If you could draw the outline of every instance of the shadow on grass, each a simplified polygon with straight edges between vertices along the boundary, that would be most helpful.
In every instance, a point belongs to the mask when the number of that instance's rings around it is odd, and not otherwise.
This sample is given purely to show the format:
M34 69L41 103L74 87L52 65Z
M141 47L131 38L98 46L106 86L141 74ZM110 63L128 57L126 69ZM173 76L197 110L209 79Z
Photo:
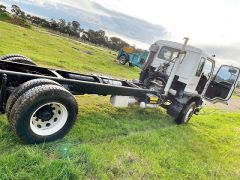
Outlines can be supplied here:
M136 133L169 127L174 125L171 118L165 113L163 109L140 109L136 107L124 108L115 108L107 106L103 107L96 107L93 109L86 108L81 111L75 124L70 132L64 139L53 142L47 144L51 146L57 143L71 143L75 144L88 143L100 143L104 141L110 141L119 137L126 136ZM0 116L0 152L8 151L22 145L24 146L25 144L19 140L11 129L9 124L7 121L5 116Z
M165 113L163 109L141 109L134 107L128 108L119 108L103 109L96 111L91 111L83 112L78 119L73 129L67 137L67 140L81 143L100 143L103 141L110 141L119 137L123 136L127 136L131 134L141 132L164 128L174 125L171 118Z

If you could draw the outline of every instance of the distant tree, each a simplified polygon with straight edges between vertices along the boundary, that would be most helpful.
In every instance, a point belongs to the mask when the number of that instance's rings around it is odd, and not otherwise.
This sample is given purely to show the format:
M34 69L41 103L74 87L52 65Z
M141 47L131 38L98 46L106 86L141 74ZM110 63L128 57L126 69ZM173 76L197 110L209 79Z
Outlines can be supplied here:
M119 38L115 37L110 37L110 39L108 43L108 47L115 50L118 50L124 47L131 46L126 42L124 41Z
M41 20L42 19L36 16L31 16L31 19L30 19L32 23L37 25L37 26L41 25L42 20L41 22Z
M62 33L66 33L66 21L63 19L59 19L58 25L60 33L61 32Z
M1 4L0 5L0 12L6 12L6 6L5 6Z
M73 29L72 31L72 26L71 22L68 22L65 28L66 33L71 36L75 35L74 34Z
M85 29L81 29L80 23L77 21L67 22L63 19L59 19L58 21L52 19L49 21L43 18L37 16L33 16L28 14L26 15L24 11L23 11L16 5L12 5L11 11L14 17L11 21L12 23L20 25L26 27L30 27L30 23L46 28L52 29L53 31L57 31L66 34L80 38L80 34L82 40L91 42L92 43L110 48L110 49L117 50L126 46L129 46L129 44L123 40L117 37L110 37L106 36L106 32L103 30L97 30L97 31L90 29L86 31L83 30ZM4 12L6 11L6 7L4 5L0 5L0 12ZM143 51L141 49L137 49L135 48L137 52L139 52Z
M85 41L89 41L88 34L88 32L87 31L83 31L82 34L81 39L83 39Z
M72 29L74 34L73 35L77 37L80 37L80 32L82 31L80 27L80 23L77 21L72 21Z
M31 23L32 21L32 16L29 14L26 15L26 20L30 21Z
M57 22L53 19L51 19L50 24L50 28L53 30L57 31L59 28L59 26Z
M21 18L23 18L24 20L25 16L25 12L20 9L17 5L12 5L12 7L11 12L12 12L14 16Z
M74 31L76 31L80 30L80 23L77 21L72 21L72 26Z
M41 26L46 28L50 28L50 22L45 19L41 19Z
M107 46L107 39L105 35L106 34L105 31L101 30L97 30L99 31L96 31L96 36L97 42L100 46L101 45Z

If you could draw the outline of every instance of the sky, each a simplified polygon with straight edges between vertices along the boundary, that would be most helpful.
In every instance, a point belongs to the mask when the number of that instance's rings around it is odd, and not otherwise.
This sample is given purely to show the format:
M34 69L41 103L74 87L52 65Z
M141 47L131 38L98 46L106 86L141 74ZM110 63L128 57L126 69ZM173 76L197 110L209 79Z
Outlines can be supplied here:
M58 18L61 16L68 20L79 18L80 23L86 28L99 28L103 29L110 35L116 35L141 48L147 48L150 44L159 39L172 40L172 41L183 42L184 37L190 37L189 45L193 45L205 50L211 54L216 54L218 63L225 64L240 65L240 12L240 0L151 0L63 0L0 0L0 2L11 4L18 4L23 9L33 14L48 18Z

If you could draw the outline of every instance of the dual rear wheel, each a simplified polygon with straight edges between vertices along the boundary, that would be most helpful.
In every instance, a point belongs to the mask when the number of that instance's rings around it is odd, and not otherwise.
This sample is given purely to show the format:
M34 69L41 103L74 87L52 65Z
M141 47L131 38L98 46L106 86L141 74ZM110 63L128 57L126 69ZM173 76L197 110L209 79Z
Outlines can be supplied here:
M0 60L5 61L11 62L15 62L29 65L37 66L33 61L25 56L18 54L10 54L6 55L2 56L1 55Z
M76 119L78 111L77 103L75 99L72 94L59 84L51 80L45 79L35 79L24 83L14 90L8 99L6 107L6 112L7 116L12 128L19 138L26 142L30 144L51 141L61 138L67 134L72 127Z

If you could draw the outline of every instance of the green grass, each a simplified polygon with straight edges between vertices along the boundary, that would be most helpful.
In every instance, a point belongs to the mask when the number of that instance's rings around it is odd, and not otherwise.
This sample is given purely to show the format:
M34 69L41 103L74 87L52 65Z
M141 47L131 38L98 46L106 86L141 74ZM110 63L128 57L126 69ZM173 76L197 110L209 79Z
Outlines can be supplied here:
M102 97L85 95L77 97L80 111L75 125L68 135L62 139L51 143L36 145L26 145L20 142L12 132L6 119L5 115L0 116L0 179L99 179L216 179L240 179L240 112L233 112L217 111L213 109L206 109L198 116L193 117L188 125L177 126L163 109L140 109L135 106L127 108L117 108L110 106L109 97ZM110 54L109 50L71 41L67 39L46 34L35 29L31 30L0 22L0 54L17 52L28 56L41 65L62 68L77 71L101 73L129 79L137 77L140 70L118 65L114 62L115 56ZM93 56L82 52L87 50L93 51ZM80 51L76 51L72 47L80 48Z
M142 110L136 107L124 108L115 108L110 105L107 98L92 96L85 96L83 97L78 97L81 113L72 131L63 139L50 143L30 146L24 145L18 141L11 131L4 116L0 121L0 165L0 173L3 179L13 178L20 179L49 179L53 178L60 179L82 178L105 179L157 179L161 178L186 179L199 178L203 179L212 178L240 178L240 135L240 112L233 113L221 112L213 110L204 110L200 116L195 116L188 125L181 126L177 126L169 116L161 109L150 109Z
M27 56L34 60L37 64L44 66L52 67L74 71L92 73L115 76L127 79L137 78L139 73L140 72L138 68L133 68L126 66L121 66L115 62L116 58L116 53L108 49L103 48L82 43L65 38L51 35L47 33L39 32L40 30L33 27L32 29L27 29L19 26L15 26L4 22L0 22L0 35L1 39L0 48L0 54L19 53ZM89 51L93 54L92 55L85 53Z

